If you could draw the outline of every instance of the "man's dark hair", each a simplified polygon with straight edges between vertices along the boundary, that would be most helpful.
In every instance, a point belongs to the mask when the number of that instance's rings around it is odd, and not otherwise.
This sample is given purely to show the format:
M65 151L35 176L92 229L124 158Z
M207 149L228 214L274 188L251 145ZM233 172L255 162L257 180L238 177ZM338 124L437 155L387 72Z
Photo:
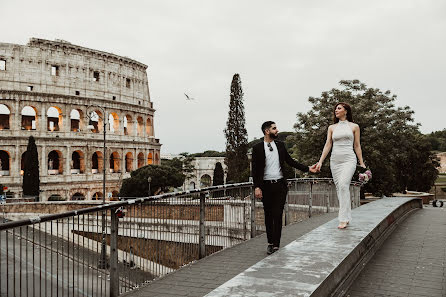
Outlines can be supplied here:
M263 123L261 127L261 129L263 133L264 134L265 134L265 130L269 129L274 123L275 125L275 122L271 121L267 121Z

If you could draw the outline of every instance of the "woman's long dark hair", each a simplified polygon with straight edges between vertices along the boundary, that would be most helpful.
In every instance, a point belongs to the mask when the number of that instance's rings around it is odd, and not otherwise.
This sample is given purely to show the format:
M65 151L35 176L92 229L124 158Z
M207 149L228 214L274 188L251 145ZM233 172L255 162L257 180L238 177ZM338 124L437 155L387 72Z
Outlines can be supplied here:
M334 106L333 113L333 122L338 124L339 120L336 116L336 115L335 111L338 105L341 105L346 109L347 113L346 117L349 122L353 122L352 110L349 104L343 102L339 102Z

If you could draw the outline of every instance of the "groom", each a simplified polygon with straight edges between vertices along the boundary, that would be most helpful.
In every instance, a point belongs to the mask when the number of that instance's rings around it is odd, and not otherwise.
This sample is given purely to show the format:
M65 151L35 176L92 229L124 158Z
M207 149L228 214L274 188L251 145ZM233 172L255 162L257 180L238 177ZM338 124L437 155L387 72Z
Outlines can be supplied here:
M255 197L262 200L263 205L268 244L266 253L271 254L279 249L281 236L282 222L282 215L288 189L286 181L283 175L282 167L285 162L291 166L302 171L316 173L317 171L314 164L312 167L306 166L295 161L288 153L283 142L275 140L278 136L279 132L276 125L273 121L267 121L262 124L261 129L264 135L263 141L254 146L252 152L252 172L255 191Z

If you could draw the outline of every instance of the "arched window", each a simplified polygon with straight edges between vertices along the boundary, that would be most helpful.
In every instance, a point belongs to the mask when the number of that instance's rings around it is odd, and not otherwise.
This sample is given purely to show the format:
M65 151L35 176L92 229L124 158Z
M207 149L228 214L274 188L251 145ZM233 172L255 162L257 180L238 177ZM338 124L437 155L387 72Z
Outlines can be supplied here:
M125 156L125 168L126 172L131 172L133 169L133 156L131 152L128 152Z
M54 175L63 174L63 164L62 160L63 160L61 151L53 150L48 155L48 175Z
M146 135L149 136L153 136L153 126L151 118L147 118L146 127Z
M92 158L92 173L94 174L102 172L103 168L103 156L102 152L98 151L97 151L93 153Z
M74 132L79 132L81 128L82 112L81 110L73 109L70 114L71 126L71 131Z
M133 135L133 121L131 116L130 115L126 115L124 118L124 124L123 122L124 128L124 135Z
M10 110L6 105L2 104L0 104L0 130L3 130L10 129Z
M97 192L93 194L92 199L93 200L102 200L102 192Z
M0 176L9 176L10 174L10 157L8 152L3 150L0 150Z
M25 161L26 159L27 151L25 151L21 156L21 166L20 175L22 175L23 177L24 171Z
M112 133L118 133L119 129L119 117L116 112L111 112L109 115L108 121L109 127L109 131Z
M110 165L109 169L110 173L115 173L120 172L120 158L118 153L117 152L113 152L110 156Z
M212 182L211 177L207 174L206 174L202 176L200 180L200 187L202 187L200 188L207 187L211 186Z
M144 155L141 151L138 155L138 165L137 163L138 168L140 168L144 166Z
M62 126L62 113L59 107L50 107L47 112L47 130L50 131L59 131L61 126Z
M81 193L78 192L74 194L73 195L71 198L71 200L85 200L85 196Z
M76 174L83 173L85 172L84 157L82 151L77 150L79 151L75 151L72 153L71 164L71 174Z
M138 136L143 136L143 126L144 126L142 117L138 117L137 120L137 132Z
M22 121L21 129L24 130L36 130L37 124L37 117L36 109L33 107L29 106L25 106L21 111Z
M147 163L149 165L153 164L153 155L151 152L148 154Z
M92 126L91 132L96 133L103 132L103 116L101 112L97 110L96 110L88 113L89 122L89 126Z

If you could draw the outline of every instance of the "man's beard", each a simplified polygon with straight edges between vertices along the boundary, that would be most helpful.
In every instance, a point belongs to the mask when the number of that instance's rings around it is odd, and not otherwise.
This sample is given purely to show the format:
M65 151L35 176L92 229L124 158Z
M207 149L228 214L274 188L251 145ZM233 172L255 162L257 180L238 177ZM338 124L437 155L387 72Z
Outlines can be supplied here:
M278 138L278 134L271 134L271 138L273 139L277 139Z

